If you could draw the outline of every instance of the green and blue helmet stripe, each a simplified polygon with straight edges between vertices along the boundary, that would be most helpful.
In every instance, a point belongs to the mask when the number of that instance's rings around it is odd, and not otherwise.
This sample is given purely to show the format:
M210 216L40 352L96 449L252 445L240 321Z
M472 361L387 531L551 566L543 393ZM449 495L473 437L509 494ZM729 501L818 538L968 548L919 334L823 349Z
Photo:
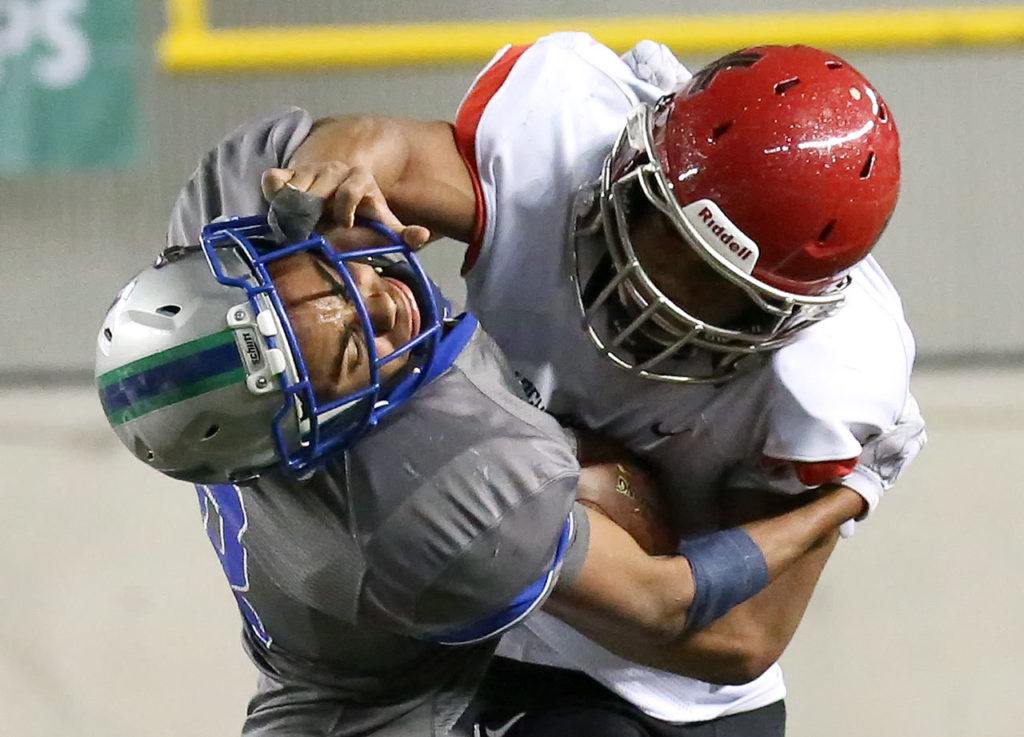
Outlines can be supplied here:
M101 403L111 425L116 426L172 404L246 380L246 373L231 330L225 330L139 359L102 375L97 378Z

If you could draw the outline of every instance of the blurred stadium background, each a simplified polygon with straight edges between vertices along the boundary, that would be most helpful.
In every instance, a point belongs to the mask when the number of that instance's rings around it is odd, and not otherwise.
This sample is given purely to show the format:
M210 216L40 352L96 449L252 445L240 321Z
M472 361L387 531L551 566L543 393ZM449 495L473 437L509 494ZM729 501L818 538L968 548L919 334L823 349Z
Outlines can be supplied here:
M690 0L519 0L513 4L464 0L267 0L209 0L210 27L258 30L304 24L459 23L542 19L564 29L586 28L587 18L648 18L637 37L671 38L690 67L747 42L801 39L832 47L866 73L884 93L902 132L904 172L901 206L876 253L902 293L920 347L915 389L929 424L931 444L879 512L836 552L785 662L788 675L791 737L910 734L934 737L1015 737L1021 733L1015 666L1024 649L1024 602L1018 565L1024 556L1024 504L1015 463L1024 451L1024 322L1021 316L1024 145L1024 6L933 1L918 15L857 19L857 11L839 0L698 3ZM129 33L126 100L134 97L134 152L111 167L68 168L52 162L0 173L0 310L6 326L0 339L0 531L0 733L32 737L73 733L108 737L236 734L255 675L237 645L237 613L198 519L191 489L162 479L128 458L106 427L90 385L94 334L114 291L159 250L172 200L200 156L234 125L273 106L298 103L318 115L364 111L448 120L479 67L510 27L477 25L446 36L460 61L437 59L431 42L411 50L400 35L364 30L324 52L326 66L310 66L309 51L285 50L255 71L235 68L275 52L260 35L232 40L245 55L217 55L217 37L165 37L169 18L159 3L106 0L134 16L135 32L110 20L104 34ZM0 152L13 150L12 68L47 39L27 44L12 31L23 9L77 7L86 14L105 1L0 0ZM447 292L459 297L459 247L438 243L426 259ZM173 3L177 28L195 28L194 3ZM775 27L735 21L741 13L787 14ZM652 16L692 15L705 21L667 25ZM904 3L864 0L874 10L901 11ZM844 11L842 18L816 17L820 11ZM617 39L634 26L617 21ZM85 146L71 137L52 146Z

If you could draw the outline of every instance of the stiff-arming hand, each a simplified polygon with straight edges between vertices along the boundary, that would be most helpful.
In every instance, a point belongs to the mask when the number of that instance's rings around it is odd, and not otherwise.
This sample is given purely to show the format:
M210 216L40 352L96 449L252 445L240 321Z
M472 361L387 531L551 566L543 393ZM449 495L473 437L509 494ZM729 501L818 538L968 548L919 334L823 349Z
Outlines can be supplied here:
M415 225L405 226L393 213L371 171L365 167L348 165L338 160L288 168L274 168L265 170L260 184L265 198L270 203L278 192L287 185L296 190L324 200L324 210L317 229L337 250L348 250L382 242L381 237L371 230L354 225L357 216L380 222L400 235L405 243L415 249L427 244L431 233L424 227Z

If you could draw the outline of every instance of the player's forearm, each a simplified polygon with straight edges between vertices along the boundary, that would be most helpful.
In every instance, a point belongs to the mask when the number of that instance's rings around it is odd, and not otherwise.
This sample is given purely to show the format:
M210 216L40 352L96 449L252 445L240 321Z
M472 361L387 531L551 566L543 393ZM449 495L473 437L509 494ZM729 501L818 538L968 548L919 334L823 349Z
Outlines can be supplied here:
M701 630L683 631L688 602L692 597L687 586L685 595L668 602L640 589L651 581L632 579L623 583L617 594L628 605L609 609L593 605L593 601L568 601L564 598L549 600L548 610L611 651L631 661L681 675L719 684L743 684L758 677L779 658L795 632L821 571L835 543L838 533L828 533L765 589ZM669 567L680 562L686 567L685 558L662 558L664 572L690 581L690 570ZM601 565L607 564L599 556L594 563ZM637 625L645 617L643 628Z
M742 683L754 679L777 659L793 635L836 538L838 525L862 511L860 497L839 487L803 507L770 519L748 523L742 528L761 549L768 579L774 583L700 630L687 629L695 584L689 562L683 557L655 558L646 555L628 535L601 515L592 513L591 545L583 570L573 585L552 599L548 610L616 653L640 663L685 675L721 683Z
M797 562L827 535L834 535L841 524L860 515L864 510L864 501L860 495L846 487L836 486L827 490L815 500L790 512L770 518L746 523L743 528L762 552L768 571L769 579L773 580Z
M860 496L839 486L805 506L772 518L748 523L738 530L714 534L704 539L714 542L729 535L741 538L755 558L760 555L764 561L751 561L729 549L704 546L683 548L685 557L654 557L647 555L627 532L600 513L588 510L590 525L590 545L580 574L569 585L561 585L553 598L551 610L572 623L611 632L620 628L646 641L663 642L684 636L686 630L696 628L691 616L695 590L702 585L718 593L722 587L742 586L749 573L747 566L762 567L768 583L802 560L805 554L842 523L861 512ZM717 579L697 580L694 574L701 568L699 556L714 556L707 561L718 568ZM741 601L759 592L756 588L745 594L738 589L732 601ZM717 618L725 612L715 612L709 618Z
M441 121L424 122L409 119L374 116L350 116L321 120L291 158L290 165L297 166L333 161L366 168L372 173L392 210L406 225L424 225L435 234L468 241L474 225L475 197L471 178L457 150L450 125Z
M693 582L686 560L680 557L652 557L645 553L631 536L600 513L588 509L587 514L590 524L590 541L583 567L572 583L560 582L545 606L547 610L608 647L614 648L616 640L623 636L634 637L647 642L662 642L671 637L681 628L693 595Z
M822 570L838 539L838 530L825 535L802 556L758 594L735 607L726 614L703 629L688 633L647 654L646 664L665 670L715 683L736 684L749 682L760 675L779 659L793 637L805 611Z
M671 642L643 654L647 665L712 682L730 684L743 683L754 679L777 661L795 633L825 564L838 539L838 526L863 511L863 500L851 490L837 487L804 506L771 518L747 523L743 526L763 551L771 582L767 587L703 629L688 632Z

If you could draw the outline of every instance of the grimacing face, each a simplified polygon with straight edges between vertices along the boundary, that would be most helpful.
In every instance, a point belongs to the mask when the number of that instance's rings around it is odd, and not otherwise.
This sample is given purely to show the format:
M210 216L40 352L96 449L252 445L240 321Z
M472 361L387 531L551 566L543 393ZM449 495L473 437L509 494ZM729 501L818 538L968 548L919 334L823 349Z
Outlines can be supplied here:
M310 253L298 253L273 263L269 267L305 361L318 401L330 401L364 387L369 383L370 363L365 335L356 308L347 296L344 281L332 266ZM384 358L416 336L420 329L420 314L410 288L396 279L383 277L369 264L348 262L347 266L365 305L375 335L374 344L378 358ZM382 382L400 373L410 358L405 354L383 365L379 374Z

